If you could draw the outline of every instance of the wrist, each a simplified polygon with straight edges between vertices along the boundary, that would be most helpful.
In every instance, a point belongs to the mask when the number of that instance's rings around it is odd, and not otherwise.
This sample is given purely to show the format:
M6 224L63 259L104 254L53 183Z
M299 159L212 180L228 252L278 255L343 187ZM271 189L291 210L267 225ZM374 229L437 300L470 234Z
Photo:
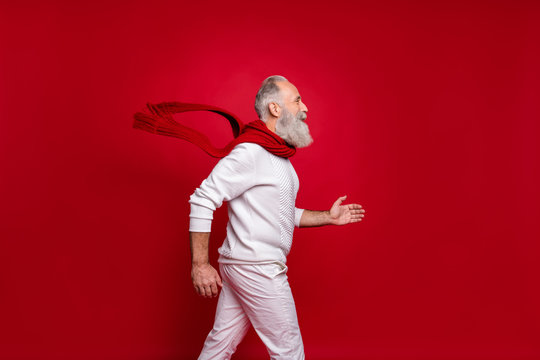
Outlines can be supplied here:
M325 211L324 210L325 220L326 225L335 225L335 220L331 215L329 210Z
M207 260L194 260L196 261L192 261L192 267L199 267L209 265L209 261Z

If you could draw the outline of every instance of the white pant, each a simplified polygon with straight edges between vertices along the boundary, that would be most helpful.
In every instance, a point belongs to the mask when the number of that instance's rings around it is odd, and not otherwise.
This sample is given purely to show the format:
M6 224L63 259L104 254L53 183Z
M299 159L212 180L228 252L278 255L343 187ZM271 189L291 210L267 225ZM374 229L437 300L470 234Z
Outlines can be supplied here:
M223 285L218 301L214 325L205 342L199 360L211 359L215 360L230 359L232 355L248 330L251 323L268 350L271 359L289 359L300 360L305 358L302 340L298 323L294 301L286 273L288 268L284 264L278 263L252 265L248 264L219 264Z

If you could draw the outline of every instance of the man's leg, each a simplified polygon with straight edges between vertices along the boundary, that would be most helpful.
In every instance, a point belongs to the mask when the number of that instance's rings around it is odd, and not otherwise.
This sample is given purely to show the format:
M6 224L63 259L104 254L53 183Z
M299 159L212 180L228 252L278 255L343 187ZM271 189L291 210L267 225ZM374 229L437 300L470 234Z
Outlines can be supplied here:
M244 337L248 330L250 325L249 320L243 309L236 295L230 286L229 280L221 270L223 286L220 293L218 301L213 329L209 333L204 344L202 351L198 359L200 360L211 359L215 360L230 359L240 342Z
M230 285L240 301L251 323L259 336L268 349L271 359L301 360L305 358L302 340L293 298L286 273L287 268L274 263L272 264L250 265L223 264L222 271L231 280Z

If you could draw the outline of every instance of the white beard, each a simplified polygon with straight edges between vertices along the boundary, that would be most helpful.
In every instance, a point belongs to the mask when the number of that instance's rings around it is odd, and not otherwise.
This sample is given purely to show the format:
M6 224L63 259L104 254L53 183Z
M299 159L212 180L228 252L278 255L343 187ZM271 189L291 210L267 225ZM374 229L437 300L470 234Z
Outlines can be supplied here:
M312 137L311 137L308 125L304 121L308 115L304 112L300 110L295 117L286 108L282 108L282 114L278 119L276 123L276 134L278 135L290 145L298 148L302 148L310 145L313 141Z

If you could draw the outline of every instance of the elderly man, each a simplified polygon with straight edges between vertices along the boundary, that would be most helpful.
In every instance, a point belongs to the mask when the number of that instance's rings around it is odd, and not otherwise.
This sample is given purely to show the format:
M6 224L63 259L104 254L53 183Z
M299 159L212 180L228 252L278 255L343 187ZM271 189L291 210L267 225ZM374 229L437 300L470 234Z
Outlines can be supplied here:
M191 196L190 237L192 260L192 280L197 294L208 298L217 296L221 286L213 328L208 335L199 359L230 359L251 324L268 349L271 359L304 359L304 350L293 298L287 278L286 258L291 248L294 227L307 227L327 225L342 225L361 221L365 212L359 204L341 205L347 196L339 197L329 211L315 211L296 208L295 202L299 184L298 178L286 152L274 148L281 146L287 150L309 146L313 141L306 123L307 109L296 87L282 76L272 76L264 80L256 96L255 109L270 142L276 142L276 146L251 142L240 143L225 157L219 161L209 176ZM222 205L223 201L228 201L229 221L227 225L227 235L219 251L219 266L221 275L209 264L208 249L213 211Z

